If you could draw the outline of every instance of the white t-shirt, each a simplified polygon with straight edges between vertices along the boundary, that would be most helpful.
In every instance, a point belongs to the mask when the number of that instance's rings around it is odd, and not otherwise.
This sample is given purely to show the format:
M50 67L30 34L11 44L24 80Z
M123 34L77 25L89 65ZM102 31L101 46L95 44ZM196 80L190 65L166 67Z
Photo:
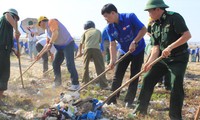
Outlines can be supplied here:
M29 30L28 37L28 41L33 41L33 42L37 41L35 33L37 33L37 28L33 27L35 28L30 28ZM31 34L32 33L34 34Z
M40 43L43 47L46 45L46 38L44 38L36 42L36 44ZM54 46L53 44L50 50L51 53L54 54L55 54L56 50Z

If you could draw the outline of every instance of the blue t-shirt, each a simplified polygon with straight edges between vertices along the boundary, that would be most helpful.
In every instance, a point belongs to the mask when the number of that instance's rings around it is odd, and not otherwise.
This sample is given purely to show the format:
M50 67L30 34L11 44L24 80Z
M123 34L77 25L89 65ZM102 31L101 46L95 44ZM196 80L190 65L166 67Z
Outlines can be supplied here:
M17 51L18 49L18 47L16 38L13 38L13 46ZM23 47L23 42L21 40L19 43L20 47Z
M107 29L108 35L110 41L113 41L117 40L121 47L121 48L124 52L128 52L129 51L129 47L131 43L137 35L140 30L144 27L144 25L137 17L134 13L123 13L119 14L119 22L118 24L114 23L108 25ZM145 43L143 37L139 42L137 47L135 51L131 54L133 55L136 55L143 51L145 47Z
M106 30L108 28L104 28L103 32L102 33L102 40L100 44L100 47L101 51L104 51L104 41L108 40L109 42L109 39L108 34Z
M192 55L196 54L195 53L195 49L192 49L191 52Z

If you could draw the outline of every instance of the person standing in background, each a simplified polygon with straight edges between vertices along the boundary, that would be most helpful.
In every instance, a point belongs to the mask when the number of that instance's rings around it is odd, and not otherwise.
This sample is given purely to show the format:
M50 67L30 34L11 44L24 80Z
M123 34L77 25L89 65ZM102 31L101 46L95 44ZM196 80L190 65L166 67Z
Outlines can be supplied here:
M48 51L42 55L43 65L43 73L45 73L48 69L48 57L50 54L51 58L51 61L53 61L55 52L56 52L56 50L54 46L52 46L49 51ZM36 48L38 52L40 52L46 44L46 40L47 42L46 38L44 38L42 39L37 41L36 44Z
M195 50L196 60L197 58L196 62L199 62L199 55L200 57L199 52L199 47L197 46Z
M35 37L38 35L36 27L33 25L33 21L29 21L28 24L27 28L29 32L29 34L28 32L26 38L28 38L28 47L29 51L30 61L33 61L34 60L33 56L33 54L35 58L37 54L36 45L37 38Z
M110 55L109 48L110 44L107 31L106 32L106 28L105 27L102 33L102 40L100 46L101 51L104 59L106 61L107 65L109 65L110 59Z
M196 52L194 48L191 48L191 62L196 62L196 56L195 52Z
M105 69L103 57L101 53L99 44L101 43L101 33L97 28L96 30L95 25L93 21L87 21L84 26L84 28L85 32L83 34L81 38L81 42L79 46L79 52L77 56L77 57L81 57L82 55L82 50L84 45L84 54L83 52L84 60L84 69L82 82L85 84L89 82L90 78L89 73L89 64L91 60L92 59L94 63L97 75L101 74ZM107 89L107 80L104 74L103 76L99 78L98 82L100 86L101 89Z

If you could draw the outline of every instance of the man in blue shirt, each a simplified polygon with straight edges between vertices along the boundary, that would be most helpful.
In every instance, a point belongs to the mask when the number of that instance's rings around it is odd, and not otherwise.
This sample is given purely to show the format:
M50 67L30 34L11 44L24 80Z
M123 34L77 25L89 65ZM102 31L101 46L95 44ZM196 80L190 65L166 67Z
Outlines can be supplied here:
M102 33L102 40L100 46L100 48L104 57L104 61L105 59L108 65L110 61L110 59L109 45L110 44L109 41L108 34L106 30L106 29L105 27Z
M111 57L109 66L112 70L114 68L114 64L116 61L116 41L120 44L121 48L124 52L126 52L130 51L132 53L129 55L120 62L116 67L111 90L114 91L121 86L124 75L129 63L131 63L130 72L130 78L136 75L141 69L142 63L143 65L144 53L145 43L143 37L146 33L146 28L144 25L137 17L134 13L118 13L117 8L112 4L108 4L104 5L101 11L101 13L104 17L105 19L108 23L107 32L109 37L110 45L110 53ZM128 107L131 107L136 94L138 82L139 77L136 80L131 83L130 84L124 101L127 103ZM116 98L120 95L118 94L110 99L107 104L113 103L115 104L117 103ZM123 56L123 54L119 56L119 58Z

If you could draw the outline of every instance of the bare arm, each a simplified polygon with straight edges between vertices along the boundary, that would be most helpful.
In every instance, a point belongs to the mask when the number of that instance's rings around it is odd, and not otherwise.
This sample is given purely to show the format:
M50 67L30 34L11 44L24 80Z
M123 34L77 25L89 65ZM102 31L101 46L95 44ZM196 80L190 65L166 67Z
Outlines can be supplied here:
M43 51L47 51L51 49L53 43L57 40L59 32L58 34L58 30L54 30L52 33L52 35L50 39L46 39L50 41L48 42L47 43L43 49L45 50Z
M157 46L153 46L151 49L151 51L150 56L148 60L145 64L144 67L145 72L146 71L150 70L152 66L149 65L152 63L157 57L158 59L158 57L160 53L159 45L155 45Z
M79 51L77 56L75 57L80 57L84 54L82 54L83 44L81 42L79 46Z
M37 28L35 26L36 32L35 30L34 35L39 36L39 34Z
M50 38L50 43L53 43L57 40L58 36L59 35L58 30L54 30L52 33L51 40Z
M135 38L134 41L138 43L144 36L146 34L147 30L145 26L139 31L139 32Z
M58 30L54 30L52 33L52 35L50 39L48 37L47 39L47 43L40 52L40 54L39 52L36 58L36 60L39 60L42 56L43 54L47 52L47 51L51 49L52 45L56 40L58 36Z
M134 52L137 46L136 47L136 43L137 43L143 38L147 31L146 27L144 26L139 32L135 38L132 42L129 47L129 51L132 52Z
M110 43L110 58L111 56L109 67L110 65L111 70L112 69L114 68L114 64L116 61L116 43L117 42L113 41L111 42Z
M26 33L26 38L28 38L28 33Z

